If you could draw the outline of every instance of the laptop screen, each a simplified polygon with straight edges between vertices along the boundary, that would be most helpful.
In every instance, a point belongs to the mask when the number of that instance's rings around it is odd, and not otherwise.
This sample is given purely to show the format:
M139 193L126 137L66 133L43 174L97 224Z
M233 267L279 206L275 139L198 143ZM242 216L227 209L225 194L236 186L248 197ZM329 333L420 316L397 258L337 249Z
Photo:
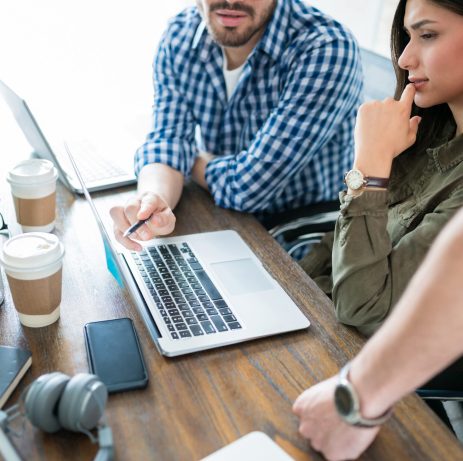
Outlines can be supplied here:
M22 130L26 138L35 152L53 161L53 153L48 143L25 101L22 99L15 93L4 83L0 79L0 92L5 100Z
M94 204L90 194L87 189L72 155L66 143L65 148L80 184L81 184L82 190L86 199L89 204L96 221L103 240L107 265L108 269L121 287L124 287L124 281L123 272L118 259L116 252L113 247L110 238Z

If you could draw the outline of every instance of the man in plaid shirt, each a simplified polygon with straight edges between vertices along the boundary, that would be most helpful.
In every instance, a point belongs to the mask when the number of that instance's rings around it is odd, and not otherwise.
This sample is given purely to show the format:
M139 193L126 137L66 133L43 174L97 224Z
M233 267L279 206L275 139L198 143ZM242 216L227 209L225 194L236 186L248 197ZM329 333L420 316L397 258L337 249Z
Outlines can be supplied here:
M129 249L140 250L140 245L122 234L134 222L152 217L130 237L142 240L170 233L175 226L174 208L181 196L184 178L190 178L209 191L218 206L253 213L262 217L336 198L342 184L343 173L349 169L353 156L353 133L356 111L361 100L362 78L358 47L350 33L337 22L299 0L197 0L197 7L188 8L170 21L154 60L154 97L152 130L136 153L135 168L139 178L139 193L124 206L114 207L111 211L115 224L116 238Z

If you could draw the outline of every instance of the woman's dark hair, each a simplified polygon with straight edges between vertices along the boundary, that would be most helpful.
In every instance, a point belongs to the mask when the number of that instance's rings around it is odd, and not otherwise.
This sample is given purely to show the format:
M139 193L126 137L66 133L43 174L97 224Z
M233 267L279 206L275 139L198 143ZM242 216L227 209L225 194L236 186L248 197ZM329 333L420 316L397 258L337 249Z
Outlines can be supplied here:
M455 122L452 114L448 105L444 103L424 109L420 108L413 104L412 115L418 115L422 117L417 136L417 140L411 149L415 151L422 151L434 145L435 141L441 137L446 126ZM399 99L405 87L408 83L408 72L400 68L398 64L398 60L408 43L409 38L404 29L404 19L407 0L400 0L395 13L392 26L391 37L391 54L397 80L397 84L394 98ZM438 6L449 10L455 13L463 16L463 4L462 0L427 0Z

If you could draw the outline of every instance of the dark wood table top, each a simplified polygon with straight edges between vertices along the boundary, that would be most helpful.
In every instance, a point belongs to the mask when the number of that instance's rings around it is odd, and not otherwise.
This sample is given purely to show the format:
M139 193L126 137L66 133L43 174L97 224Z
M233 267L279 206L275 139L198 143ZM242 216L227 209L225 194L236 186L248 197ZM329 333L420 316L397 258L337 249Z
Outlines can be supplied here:
M308 330L253 341L175 358L167 358L159 354L127 292L121 289L106 269L102 243L89 208L84 199L75 197L62 186L58 186L57 223L56 231L66 248L63 273L63 292L60 321L46 328L34 329L21 327L6 286L6 304L0 307L0 344L27 347L33 353L33 365L9 400L8 406L17 401L22 390L40 374L57 370L70 374L88 371L83 332L84 323L120 317L132 317L138 332L149 372L149 383L146 389L110 395L106 411L107 419L113 431L117 460L198 460L251 431L258 430L265 432L296 460L317 460L321 458L297 432L298 420L291 412L292 401L307 387L336 373L341 365L354 356L365 340L354 331L336 323L331 302L276 243L253 217L215 207L207 193L189 184L176 211L177 218L176 235L235 228L256 253L272 276L277 279L313 324ZM458 442L418 397L412 395L398 405L391 420L382 429L377 439L361 458L365 460L463 460L463 451ZM23 438L13 440L25 460L91 460L97 449L85 435L61 431L53 435L46 434L26 423ZM117 193L95 193L97 206L106 216L110 203L123 203L132 190L126 189Z

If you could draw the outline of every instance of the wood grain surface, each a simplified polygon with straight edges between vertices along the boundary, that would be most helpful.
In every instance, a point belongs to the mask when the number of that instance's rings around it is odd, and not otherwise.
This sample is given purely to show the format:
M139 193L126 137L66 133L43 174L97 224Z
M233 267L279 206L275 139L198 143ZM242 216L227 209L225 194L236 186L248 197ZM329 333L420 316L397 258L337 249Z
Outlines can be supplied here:
M146 389L110 395L105 415L113 431L117 460L198 460L251 431L264 431L296 460L322 460L297 433L298 421L291 411L292 402L305 388L333 374L360 349L364 341L355 331L336 323L331 302L276 243L253 217L215 207L207 193L189 184L176 211L177 218L176 235L224 229L235 229L256 253L272 276L280 283L313 324L308 330L268 338L175 358L165 358L158 353L128 293L120 288L106 269L103 246L88 204L59 185L57 196L57 226L54 232L64 244L63 290L60 321L46 328L32 329L21 326L6 286L6 303L0 307L0 344L27 347L33 353L33 365L7 404L15 403L26 386L43 373L57 370L70 374L88 371L83 332L84 324L92 321L123 317L133 318L138 333L149 372L149 383ZM366 460L463 460L463 451L454 437L414 394L398 405L391 420L382 429L378 438L360 459ZM23 458L29 460L91 460L98 449L84 435L62 431L52 435L46 434L26 423L23 438L12 438ZM130 188L119 191L94 194L98 207L109 224L108 210L111 204L122 203L134 192Z

